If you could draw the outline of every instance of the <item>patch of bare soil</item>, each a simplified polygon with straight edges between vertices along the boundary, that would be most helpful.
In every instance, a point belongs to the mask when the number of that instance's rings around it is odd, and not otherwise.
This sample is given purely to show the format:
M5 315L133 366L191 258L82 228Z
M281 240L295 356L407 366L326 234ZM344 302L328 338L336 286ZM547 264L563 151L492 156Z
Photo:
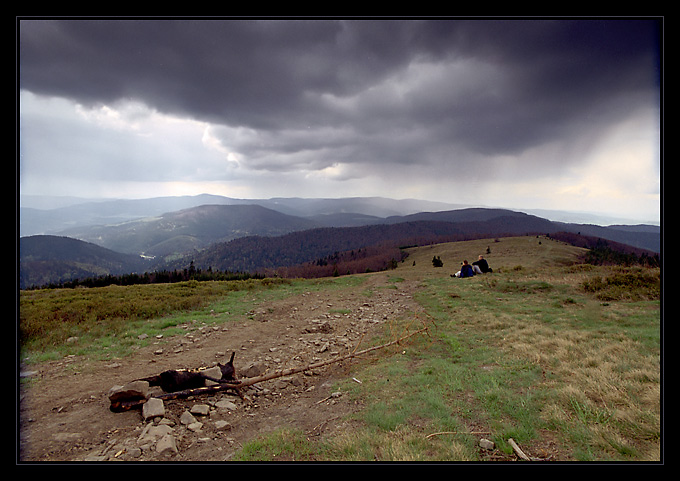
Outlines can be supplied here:
M334 381L353 377L354 360L330 364L317 370L274 379L248 388L246 401L233 393L227 392L181 400L165 400L165 422L170 424L177 449L158 453L155 444L141 441L148 425L139 409L116 413L110 410L109 389L136 379L157 374L167 369L208 367L227 361L232 351L236 353L234 362L238 375L253 365L264 372L303 366L349 353L366 337L387 322L419 308L411 297L417 282L389 283L386 274L367 275L366 284L354 288L332 289L295 296L262 305L252 305L254 317L216 326L187 326L187 335L163 339L123 360L97 362L71 358L29 367L34 373L29 382L22 383L19 395L20 436L19 462L103 460L108 461L226 461L248 441L282 427L292 427L303 431L312 440L348 428L347 415L360 408L344 395L332 395ZM212 410L208 416L195 415L201 428L194 431L180 422L180 416L196 404L209 404ZM224 409L214 406L221 400L230 400L237 409ZM367 289L372 289L372 296L363 295Z

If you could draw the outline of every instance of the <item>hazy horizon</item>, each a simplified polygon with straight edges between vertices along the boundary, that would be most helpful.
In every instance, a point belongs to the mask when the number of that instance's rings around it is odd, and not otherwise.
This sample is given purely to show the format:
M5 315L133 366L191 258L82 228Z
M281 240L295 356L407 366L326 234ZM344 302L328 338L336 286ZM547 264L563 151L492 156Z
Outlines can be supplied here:
M474 204L458 204L410 198L396 199L379 196L369 197L365 196L333 198L309 198L299 197L246 199L242 198L234 198L207 193L194 195L149 197L135 198L86 198L75 196L46 196L29 194L20 196L20 207L24 207L48 210L86 203L93 203L113 201L140 201L160 198L212 196L227 198L237 201L264 201L276 199L329 200L336 200L366 198L377 198L398 201L409 201L420 202L435 205L440 204L442 209L449 206L453 209L476 207L494 209L504 209L528 213L550 220L573 223L591 223L604 226L618 224L644 224L660 226L660 222L652 220L617 217L595 212L584 212L564 210L536 209L517 207L489 206Z

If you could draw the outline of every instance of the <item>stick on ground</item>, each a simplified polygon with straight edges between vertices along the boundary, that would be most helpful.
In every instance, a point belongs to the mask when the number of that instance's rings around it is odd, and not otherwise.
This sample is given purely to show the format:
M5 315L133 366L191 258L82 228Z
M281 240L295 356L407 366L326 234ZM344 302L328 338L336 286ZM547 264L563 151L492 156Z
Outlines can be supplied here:
M531 458L530 458L523 452L512 438L508 438L508 442L511 446L517 455L522 459L526 461L531 461Z
M372 351L385 348L398 343L419 333L425 332L429 329L426 327L419 330L382 345L376 346L325 361L320 362L301 367L283 370L279 370L272 373L243 380L234 382L226 381L216 385L163 394L152 397L164 400L169 399L180 399L203 394L211 394L231 389L240 394L242 389L251 385L277 378L292 375L301 372L307 371L356 357ZM115 412L121 412L141 407L148 400L146 399L127 401L123 400L111 402L110 409Z

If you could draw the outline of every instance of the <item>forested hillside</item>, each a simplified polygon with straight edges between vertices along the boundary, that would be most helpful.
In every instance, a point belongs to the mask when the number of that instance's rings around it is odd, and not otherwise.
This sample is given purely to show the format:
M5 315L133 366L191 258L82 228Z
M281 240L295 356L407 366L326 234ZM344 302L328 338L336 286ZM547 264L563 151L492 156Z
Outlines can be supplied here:
M116 275L147 270L150 264L138 256L118 253L93 244L66 237L52 236L33 236L20 239L19 252L20 267L19 278L19 288L42 285L63 280L109 275Z
M552 226L549 221L531 216L500 216L485 221L471 222L419 221L345 228L322 228L292 233L277 237L264 237L254 236L236 239L227 243L219 243L191 257L197 267L224 270L252 272L301 264L336 253L377 245L396 247L407 245L421 245L439 242L456 241L498 235L515 235L537 233L549 233ZM168 268L179 268L187 259L167 265Z
M63 231L64 235L99 244L109 249L130 254L144 254L150 256L166 256L203 248L213 243L250 235L275 236L320 226L313 221L285 214L257 205L204 205L166 213L157 217L146 218L121 224L90 226Z

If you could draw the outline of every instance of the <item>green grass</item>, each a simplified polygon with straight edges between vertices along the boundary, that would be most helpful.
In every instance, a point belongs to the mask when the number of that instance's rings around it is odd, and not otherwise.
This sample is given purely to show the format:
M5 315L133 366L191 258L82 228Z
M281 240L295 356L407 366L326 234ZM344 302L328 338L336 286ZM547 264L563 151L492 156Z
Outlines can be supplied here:
M55 359L72 354L96 358L120 358L147 344L158 335L166 337L186 333L178 326L195 321L210 325L245 319L253 305L266 297L273 300L308 291L337 288L360 284L361 278L342 278L307 280L272 279L237 281L184 282L172 284L140 285L123 287L111 286L100 288L53 289L20 291L20 309L19 340L22 360L26 363ZM78 337L78 343L69 343L68 338Z
M507 440L511 437L533 456L541 456L548 442L556 445L562 459L577 461L655 461L660 459L660 319L658 285L659 271L570 265L564 246L553 246L552 251L559 251L560 262L552 265L525 252L524 268L503 269L492 275L466 279L451 279L446 272L425 275L416 299L436 324L429 338L413 342L408 348L387 353L355 375L363 379L360 385L349 381L340 387L366 406L357 418L362 428L329 441L352 460L483 460L476 442L481 436L493 440L502 453L513 454ZM623 279L626 294L608 295L605 303L589 285L592 279ZM441 246L442 256L454 249L466 249L465 243ZM421 258L430 260L434 251L430 248L421 248ZM427 439L428 434L441 432L452 433ZM524 239L509 247L519 251L518 243L531 244Z
M268 436L257 439L244 445L242 449L229 460L243 462L276 461L312 461L322 458L326 458L332 454L326 452L325 446L321 443L314 444L309 442L305 434L299 430L294 428L286 428L282 429L278 429Z

